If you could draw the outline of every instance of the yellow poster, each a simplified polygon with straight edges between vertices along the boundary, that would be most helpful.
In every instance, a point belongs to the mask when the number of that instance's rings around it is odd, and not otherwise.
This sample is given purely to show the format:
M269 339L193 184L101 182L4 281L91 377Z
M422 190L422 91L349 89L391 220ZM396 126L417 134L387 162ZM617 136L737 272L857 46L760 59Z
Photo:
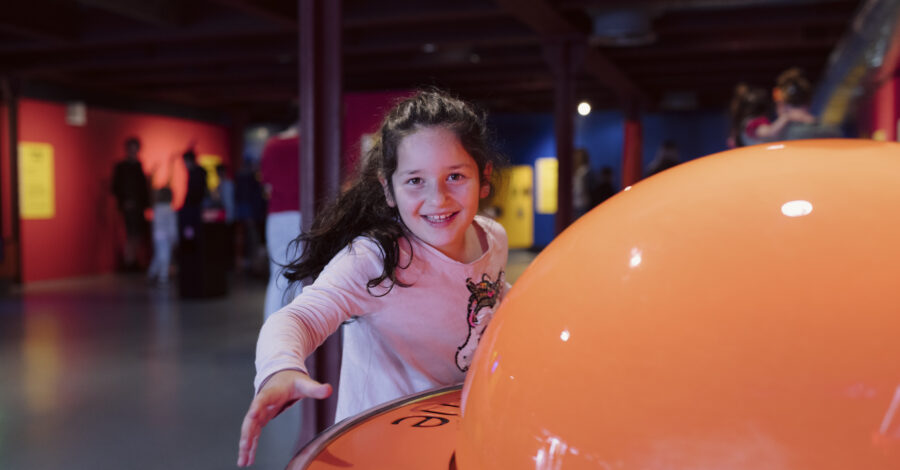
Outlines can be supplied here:
M18 149L19 197L21 218L25 220L42 219L50 219L55 216L54 165L53 146L46 143L20 142Z
M219 183L219 179L216 170L216 166L223 162L220 156L205 154L198 157L198 165L204 168L207 173L207 185L208 189L212 190L218 187Z
M537 182L536 195L536 212L540 214L555 214L557 210L558 172L558 163L556 157L546 157L544 158L538 158L535 163L536 178Z

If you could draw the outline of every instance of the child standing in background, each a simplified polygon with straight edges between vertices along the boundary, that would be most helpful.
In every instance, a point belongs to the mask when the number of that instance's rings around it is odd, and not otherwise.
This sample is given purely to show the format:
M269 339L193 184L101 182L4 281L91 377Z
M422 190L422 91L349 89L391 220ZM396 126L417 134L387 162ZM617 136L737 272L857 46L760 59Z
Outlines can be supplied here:
M161 285L167 285L172 251L177 242L178 237L177 218L175 213L171 206L173 196L170 188L165 186L155 191L154 197L152 230L154 247L154 254L147 275L149 280L154 281Z
M491 177L503 159L488 147L484 117L465 103L440 92L421 92L397 104L386 116L355 182L316 217L311 230L296 240L306 246L300 258L288 266L287 277L293 281L315 278L291 303L274 314L264 323L257 345L256 394L245 417L240 440L238 466L252 464L261 428L290 404L305 397L326 398L332 387L308 376L303 360L343 324L344 342L336 420L340 420L396 398L439 386L462 382L478 342L505 290L504 271L507 259L507 237L500 224L477 214L480 200L491 193Z

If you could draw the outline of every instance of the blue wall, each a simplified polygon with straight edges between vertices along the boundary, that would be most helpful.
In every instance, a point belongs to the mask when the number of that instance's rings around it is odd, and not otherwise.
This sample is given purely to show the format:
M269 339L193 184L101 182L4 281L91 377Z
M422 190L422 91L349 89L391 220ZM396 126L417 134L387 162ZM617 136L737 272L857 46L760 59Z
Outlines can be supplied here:
M696 111L692 112L672 112L647 114L642 117L643 163L645 169L654 158L663 141L670 139L676 141L682 161L688 160L725 150L728 131L728 121L725 112ZM534 166L536 158L556 156L553 116L549 114L501 114L492 116L490 123L500 149L510 160L513 165L527 164ZM583 147L589 152L592 170L598 171L603 166L612 166L617 182L620 186L624 130L623 113L616 111L595 111L586 117L576 116L574 147ZM534 243L536 247L544 247L554 238L554 215L535 214Z
M549 157L555 157L556 153L553 118L551 114L517 114L513 115L496 115L492 117L489 124L494 130L499 148L507 157L512 165L530 165L534 167L536 158ZM546 246L554 237L554 215L534 213L534 245L540 247Z
M728 118L726 112L697 112L676 112L648 114L641 119L643 135L642 161L645 175L649 164L653 161L660 147L664 141L670 139L676 142L682 162L719 152L727 149L726 142L728 134Z

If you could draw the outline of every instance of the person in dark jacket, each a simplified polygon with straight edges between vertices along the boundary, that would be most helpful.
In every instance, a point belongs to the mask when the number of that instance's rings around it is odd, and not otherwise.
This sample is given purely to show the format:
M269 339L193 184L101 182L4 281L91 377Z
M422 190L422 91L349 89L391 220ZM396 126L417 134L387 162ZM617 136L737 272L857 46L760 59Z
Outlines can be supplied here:
M118 209L122 216L125 228L126 239L121 256L121 267L127 270L138 270L136 253L146 228L145 211L149 206L149 191L147 179L138 156L141 145L140 140L135 137L130 137L125 142L125 158L114 166L112 182L112 192L116 198Z

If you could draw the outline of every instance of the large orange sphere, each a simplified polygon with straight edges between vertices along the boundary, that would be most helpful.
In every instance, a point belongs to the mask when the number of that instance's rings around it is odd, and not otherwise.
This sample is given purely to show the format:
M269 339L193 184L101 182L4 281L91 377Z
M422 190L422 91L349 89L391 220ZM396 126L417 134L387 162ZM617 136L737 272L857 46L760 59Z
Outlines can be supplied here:
M539 255L509 293L484 336L464 386L456 458L460 470L523 468L552 469L900 469L900 144L845 140L789 142L734 150L687 163L653 177L612 198L576 222Z

